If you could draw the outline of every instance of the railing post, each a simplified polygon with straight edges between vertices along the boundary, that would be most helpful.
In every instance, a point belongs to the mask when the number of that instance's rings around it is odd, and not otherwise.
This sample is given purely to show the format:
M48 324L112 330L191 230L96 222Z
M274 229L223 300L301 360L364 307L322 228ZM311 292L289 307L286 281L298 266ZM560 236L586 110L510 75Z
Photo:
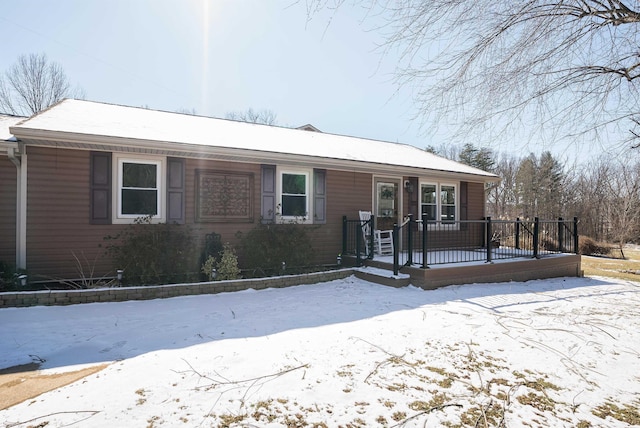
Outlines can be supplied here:
M558 221L558 243L559 251L560 253L564 253L564 225L563 218L559 216Z
M347 220L347 216L343 214L342 221L342 250L341 254L343 254L343 255L347 253L347 235L348 231Z
M534 220L534 224L533 243L533 256L534 258L538 258L539 235L539 218L535 216Z
M422 219L422 268L428 268L428 256L427 252L428 248L427 241L427 234L428 236L427 230L428 226L426 214L422 214Z
M520 229L521 221L518 216L518 218L516 218L515 231L515 249L519 250L520 248Z
M368 244L369 248L368 259L372 260L374 257L375 233L374 234L375 226L375 217L373 214L370 219L370 227L369 242Z
M407 265L412 266L413 264L413 228L415 223L412 217L412 214L408 214L409 219L408 226L407 244L408 248L408 256Z
M399 247L398 243L399 233L399 228L397 222L393 228L392 236L393 244L393 269L394 275L399 275Z
M360 267L362 264L361 256L361 252L362 248L361 247L364 239L363 235L363 231L362 229L363 225L361 221L356 224L358 225L356 229L356 266Z
M492 238L492 228L491 217L489 216L487 217L486 218L486 236L487 258L487 263L491 263L492 261L492 245L493 247Z
M575 254L579 254L579 248L578 227L578 218L574 216L573 223L573 230L574 250Z

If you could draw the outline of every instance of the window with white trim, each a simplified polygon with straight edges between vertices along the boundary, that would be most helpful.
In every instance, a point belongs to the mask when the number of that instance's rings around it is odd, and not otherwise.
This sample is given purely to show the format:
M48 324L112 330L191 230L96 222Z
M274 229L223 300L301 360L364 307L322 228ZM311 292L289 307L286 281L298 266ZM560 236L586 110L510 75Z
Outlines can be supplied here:
M425 184L427 183L421 185L421 212L424 217L426 214L426 219L430 221L437 220L436 213L437 215L437 184Z
M114 219L128 220L149 215L161 222L164 218L163 198L164 184L163 180L164 174L164 159L154 159L118 156L115 164L116 170L115 176L116 201L114 205L115 213Z
M311 175L309 171L299 170L280 170L278 174L278 187L279 213L283 219L296 220L304 221L309 219L309 214L311 210L310 179Z
M425 183L420 184L420 202L422 215L426 215L427 221L455 222L458 218L458 206L457 185L453 184L437 183Z
M456 187L453 185L441 184L440 187L441 216L442 222L454 222L457 218L456 213L457 209L456 202Z

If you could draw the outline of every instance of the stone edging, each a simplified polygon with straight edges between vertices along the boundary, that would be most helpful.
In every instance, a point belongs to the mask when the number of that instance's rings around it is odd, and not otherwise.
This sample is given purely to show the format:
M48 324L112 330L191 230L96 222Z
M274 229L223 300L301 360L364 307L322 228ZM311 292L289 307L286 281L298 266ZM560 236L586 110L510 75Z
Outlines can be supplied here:
M281 288L299 285L330 281L345 278L354 274L354 269L342 269L331 271L305 274L263 278L221 281L185 284L177 284L158 286L122 287L75 290L54 290L19 292L8 292L0 293L0 308L39 306L56 306L102 302L114 302L134 300L145 300L192 295L212 294L245 290L250 289Z

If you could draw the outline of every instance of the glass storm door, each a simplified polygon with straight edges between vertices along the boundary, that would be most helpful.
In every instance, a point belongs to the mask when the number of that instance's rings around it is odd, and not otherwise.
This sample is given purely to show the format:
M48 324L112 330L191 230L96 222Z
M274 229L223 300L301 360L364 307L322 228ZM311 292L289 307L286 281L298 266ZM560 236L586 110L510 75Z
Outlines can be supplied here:
M376 229L385 230L393 229L394 223L398 223L400 213L398 188L399 190L399 181L385 179L381 179L375 181L376 195L375 200L376 204L375 208L376 224Z

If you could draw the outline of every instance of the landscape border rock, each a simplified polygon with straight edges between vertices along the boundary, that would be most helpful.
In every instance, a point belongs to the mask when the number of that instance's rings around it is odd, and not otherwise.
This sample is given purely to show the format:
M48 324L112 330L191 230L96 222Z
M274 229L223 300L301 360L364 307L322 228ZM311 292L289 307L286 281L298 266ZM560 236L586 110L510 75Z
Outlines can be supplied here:
M306 284L312 284L346 278L354 274L354 269L344 269L304 274L252 279L248 279L154 286L120 287L73 290L50 290L0 293L0 308L40 306L57 306L103 302L116 302L134 300L148 300L193 295L212 294L253 289L280 288Z

